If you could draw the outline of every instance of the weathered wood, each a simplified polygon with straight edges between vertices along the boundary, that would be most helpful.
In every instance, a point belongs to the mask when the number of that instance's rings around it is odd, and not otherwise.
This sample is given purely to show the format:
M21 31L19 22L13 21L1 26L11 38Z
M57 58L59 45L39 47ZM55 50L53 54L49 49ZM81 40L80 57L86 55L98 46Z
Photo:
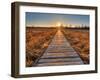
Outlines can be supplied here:
M84 64L82 60L75 50L74 50L66 39L65 37L59 29L58 31L52 40L52 41L45 52L44 51L43 57L42 55L39 61L38 61L36 66L50 66L65 65L77 65Z

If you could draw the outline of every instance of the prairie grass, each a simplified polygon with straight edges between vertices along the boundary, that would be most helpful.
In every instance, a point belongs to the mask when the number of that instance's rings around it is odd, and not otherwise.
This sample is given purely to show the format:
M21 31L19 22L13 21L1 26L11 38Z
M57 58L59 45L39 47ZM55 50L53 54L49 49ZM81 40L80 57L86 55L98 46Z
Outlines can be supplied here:
M26 27L26 67L32 67L35 62L40 55L43 54L44 50L45 51L49 44L55 34L57 30L54 28L38 28L30 27Z
M82 59L85 64L89 64L89 28L88 30L84 30L80 29L81 30L75 29L62 29L62 31L64 34L66 38L67 40L68 38L68 40L72 46L78 53Z

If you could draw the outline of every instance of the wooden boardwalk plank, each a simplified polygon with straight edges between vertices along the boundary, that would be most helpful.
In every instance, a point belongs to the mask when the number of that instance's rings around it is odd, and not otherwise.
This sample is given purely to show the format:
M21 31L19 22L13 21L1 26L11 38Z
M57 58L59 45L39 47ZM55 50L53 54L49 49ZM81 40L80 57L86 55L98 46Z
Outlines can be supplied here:
M77 65L75 64L79 65L83 64L79 61L76 62L60 62L56 63L58 62L52 63L54 62L48 63L44 63L40 64L42 63L38 64L38 66L55 66L68 65Z
M64 65L77 65L84 64L82 60L75 50L74 50L66 39L62 32L59 30L58 31L52 40L46 51L44 53L42 57L41 55L41 57L37 63L36 66L49 66Z
M54 62L73 62L73 60L76 61L80 61L80 58L76 57L77 58L65 58L61 59L63 58L60 58L56 59L58 58L54 59L49 59L51 58L47 59L42 58L38 63L46 63L51 62L49 63Z

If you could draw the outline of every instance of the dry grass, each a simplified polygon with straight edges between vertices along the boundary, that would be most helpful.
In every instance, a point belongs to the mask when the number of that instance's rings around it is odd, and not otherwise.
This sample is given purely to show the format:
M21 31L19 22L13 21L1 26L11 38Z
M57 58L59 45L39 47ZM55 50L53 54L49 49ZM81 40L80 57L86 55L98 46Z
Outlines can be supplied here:
M62 32L63 32L65 36L68 40L72 46L79 54L85 64L89 64L89 30L79 30L71 29L73 30L69 29L63 29Z
M56 32L56 29L52 28L41 28L27 27L26 30L26 67L31 67L34 63L37 58L42 54L43 54L43 50L44 52L45 50L48 46L49 44Z

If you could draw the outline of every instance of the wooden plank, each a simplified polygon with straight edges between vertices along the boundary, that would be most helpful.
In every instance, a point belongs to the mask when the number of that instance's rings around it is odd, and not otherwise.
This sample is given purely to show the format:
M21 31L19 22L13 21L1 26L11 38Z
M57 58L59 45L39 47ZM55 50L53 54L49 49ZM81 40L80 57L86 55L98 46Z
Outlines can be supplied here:
M79 61L80 62L66 62L68 63L63 62L53 63L47 63L37 64L37 66L56 66L69 65L79 65L83 64Z
M72 61L77 62L81 61L80 60L80 58L78 57L74 58L57 58L59 59L55 58L57 59L52 59L48 58L46 59L42 58L38 63L45 63L58 62L74 62Z

